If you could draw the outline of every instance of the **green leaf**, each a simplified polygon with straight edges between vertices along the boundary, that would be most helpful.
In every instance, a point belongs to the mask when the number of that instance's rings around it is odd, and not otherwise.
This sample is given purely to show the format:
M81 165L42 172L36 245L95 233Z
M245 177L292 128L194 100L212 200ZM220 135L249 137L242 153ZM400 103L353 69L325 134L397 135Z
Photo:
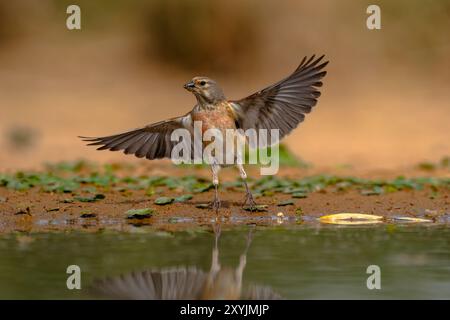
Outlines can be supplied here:
M283 206L294 205L294 201L290 200L284 200L286 201L282 201L277 204L279 206Z
M175 202L184 202L189 200L193 198L194 197L190 194L185 194L187 195L183 195L175 198Z
M274 191L270 190L265 190L262 192L263 196L268 196L270 197L274 195L275 193Z
M299 192L295 192L297 193L293 193L292 196L294 198L307 198L308 194L307 193Z
M94 202L98 200L104 199L105 197L105 195L101 194L95 194L97 195L87 197L83 197L79 196L74 197L75 200L82 202Z
M150 208L145 208L141 209L131 209L125 212L127 219L141 219L148 218L152 216L154 212L154 210Z
M376 186L372 189L370 189L362 190L361 193L363 195L369 196L372 195L380 195L384 193L384 191L382 187Z
M155 194L155 188L151 186L152 187L147 188L147 189L145 193L147 196L151 196Z
M164 205L171 204L174 200L174 198L170 197L161 197L157 198L154 202L155 204L160 205Z
M193 184L192 191L195 193L200 193L208 191L212 188L213 188L213 184L211 183L198 183L194 185Z

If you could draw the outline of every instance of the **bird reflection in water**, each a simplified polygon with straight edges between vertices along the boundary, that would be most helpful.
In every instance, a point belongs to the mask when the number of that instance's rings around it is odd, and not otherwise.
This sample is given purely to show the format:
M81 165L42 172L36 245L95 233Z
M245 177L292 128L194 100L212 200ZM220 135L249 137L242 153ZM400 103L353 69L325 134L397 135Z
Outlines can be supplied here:
M212 252L212 261L210 271L206 272L196 267L178 267L158 269L153 269L125 274L114 278L110 278L94 281L91 289L93 294L102 298L117 299L150 300L214 300L225 299L234 300L239 299L258 300L281 299L280 295L273 291L270 287L251 284L243 290L242 285L243 272L246 266L247 253L253 238L253 228L248 232L245 250L240 257L238 267L234 268L223 266L219 263L219 240L221 233L220 224L214 224L213 228L215 236L214 246Z

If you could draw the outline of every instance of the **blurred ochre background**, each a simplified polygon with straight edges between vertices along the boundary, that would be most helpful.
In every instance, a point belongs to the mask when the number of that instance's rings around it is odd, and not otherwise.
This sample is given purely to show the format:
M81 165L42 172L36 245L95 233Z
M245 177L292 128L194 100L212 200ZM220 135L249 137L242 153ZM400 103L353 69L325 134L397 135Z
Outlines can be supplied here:
M38 167L41 163L83 158L102 161L140 161L133 157L111 152L99 152L85 146L76 135L98 136L116 133L187 112L195 103L194 97L183 89L182 85L195 75L206 75L215 79L221 84L229 98L242 98L291 73L304 55L325 54L330 61L319 104L302 125L285 140L291 150L305 160L320 166L348 164L366 168L392 168L408 166L424 160L435 161L450 153L449 125L450 121L450 2L445 0L353 1L255 1L162 0L148 1L94 1L20 0L0 3L0 170ZM377 3L382 9L382 29L371 31L366 28L366 6ZM79 4L82 12L82 30L66 30L66 9L69 4Z

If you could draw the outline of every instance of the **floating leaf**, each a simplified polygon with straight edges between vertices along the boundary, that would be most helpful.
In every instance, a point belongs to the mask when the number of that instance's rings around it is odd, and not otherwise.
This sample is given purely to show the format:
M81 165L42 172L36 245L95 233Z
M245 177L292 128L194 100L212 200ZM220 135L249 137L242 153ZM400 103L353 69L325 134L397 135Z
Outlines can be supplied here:
M183 195L175 198L175 202L184 202L189 200L193 198L193 196L189 194L185 194L187 195Z
M323 216L318 219L323 223L338 224L346 224L351 225L366 224L381 223L383 218L382 216L366 214L354 213L338 213L340 214L335 214Z
M164 205L171 204L174 200L174 198L170 197L161 197L157 198L154 202L155 204L160 205Z
M125 215L126 213L128 219L141 219L148 218L152 216L154 212L154 210L150 208L145 208L141 209L131 209L125 212Z

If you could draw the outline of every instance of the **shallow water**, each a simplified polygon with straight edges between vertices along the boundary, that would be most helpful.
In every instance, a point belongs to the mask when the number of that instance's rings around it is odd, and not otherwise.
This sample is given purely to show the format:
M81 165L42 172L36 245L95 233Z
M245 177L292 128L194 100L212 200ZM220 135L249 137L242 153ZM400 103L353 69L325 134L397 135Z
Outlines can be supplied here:
M216 290L229 290L223 286L239 286L234 276L243 255L246 259L242 276L242 298L250 284L265 286L265 290L286 299L334 299L363 298L450 299L450 229L444 225L383 225L365 226L297 225L262 227L245 226L233 227L222 227L221 233L214 233L210 227L172 233L140 228L131 233L108 232L84 233L11 234L0 237L0 299L69 299L110 297L106 291L117 296L118 291L126 296L128 288L109 287L100 294L92 292L93 280L150 269L156 272L176 267L183 271L190 266L206 276L197 281L205 281L210 272L216 234L218 239L218 254L223 272L216 273ZM81 270L81 290L68 290L66 284L67 276L66 270L69 265L78 265ZM381 271L381 289L368 290L366 283L369 274L365 272L369 265L378 265ZM182 286L175 284L174 291ZM199 285L200 291L205 290L203 285ZM249 252L245 255L246 244ZM130 297L134 297L130 287Z

